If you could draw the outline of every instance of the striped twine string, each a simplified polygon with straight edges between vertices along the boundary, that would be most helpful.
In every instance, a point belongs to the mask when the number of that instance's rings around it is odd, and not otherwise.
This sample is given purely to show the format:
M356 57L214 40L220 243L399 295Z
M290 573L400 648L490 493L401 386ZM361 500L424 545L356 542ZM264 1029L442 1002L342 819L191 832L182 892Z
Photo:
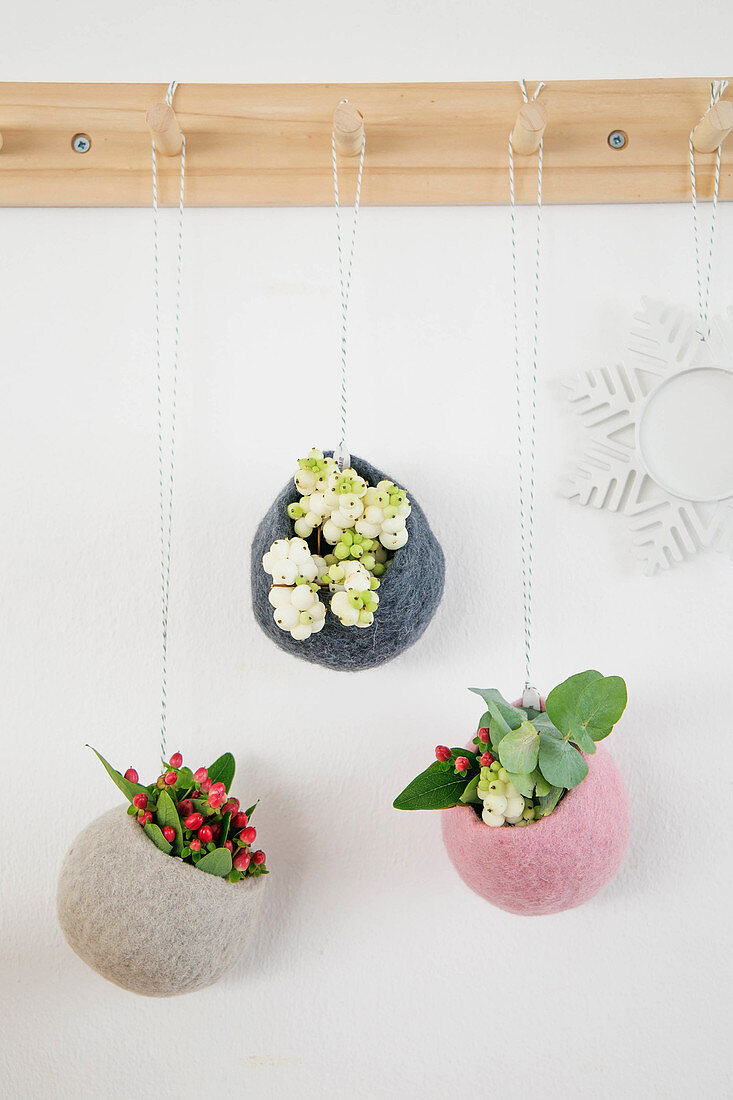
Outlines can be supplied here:
M524 634L525 698L535 692L531 676L532 639L535 468L537 363L538 350L540 261L543 165L543 140L540 141L538 152L535 255L529 378L526 423L522 397L517 225L515 195L515 177L514 152L510 132L508 145L511 238L515 392L517 424L521 558ZM520 83L524 102L529 101L524 78ZM531 99L535 101L546 84L540 83Z
M156 148L152 141L153 246L154 258L154 309L158 452L161 562L161 595L162 629L160 745L161 762L167 761L167 706L169 605L175 462L176 410L180 344L183 249L183 221L186 138L182 133L177 233L177 272L176 276L174 338L170 390L170 408L166 463L166 434L164 424L164 410L160 320L161 314L160 299L159 219ZM171 81L164 100L171 107L177 82Z
M706 271L704 277L702 272L703 262L697 195L694 140L694 126L689 135L689 149L691 192L695 251L699 322L698 334L703 342L709 338L711 326L710 309L710 294L717 215L721 161L721 146L717 147L709 238L706 248ZM714 106L720 99L728 85L727 80L719 80L711 83L711 92L710 107Z
M341 470L350 465L350 459L346 447L347 417L347 332L350 289L360 203L360 199L365 152L366 134L363 135L357 177L353 212L351 240L346 264L344 264L344 251L342 241L341 210L339 197L338 166L335 133L332 132L332 160L338 260L341 308L340 347L341 370L340 375L340 434L339 445L335 454Z

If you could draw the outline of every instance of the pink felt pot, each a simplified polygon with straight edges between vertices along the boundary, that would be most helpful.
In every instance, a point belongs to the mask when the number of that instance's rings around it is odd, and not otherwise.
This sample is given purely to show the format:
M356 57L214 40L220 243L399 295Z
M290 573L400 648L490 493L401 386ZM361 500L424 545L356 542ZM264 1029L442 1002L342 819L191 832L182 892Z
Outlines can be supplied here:
M627 848L630 828L630 810L623 780L611 756L601 745L595 754L587 758L589 773L577 787L569 791L550 815L523 828L487 826L471 806L461 806L442 811L442 833L448 854L463 881L476 893L494 905L514 914L535 915L555 913L581 905L595 895L618 871Z

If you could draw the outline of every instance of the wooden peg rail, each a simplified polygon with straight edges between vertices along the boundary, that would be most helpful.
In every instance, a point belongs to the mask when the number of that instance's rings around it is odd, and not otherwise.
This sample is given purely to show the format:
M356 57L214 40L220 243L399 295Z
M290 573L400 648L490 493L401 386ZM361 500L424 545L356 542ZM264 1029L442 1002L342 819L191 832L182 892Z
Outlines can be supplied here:
M147 206L151 200L151 132L157 144L160 203L177 202L180 129L186 136L186 203L190 206L323 205L332 203L331 137L334 114L341 100L349 99L343 130L348 135L349 117L363 116L367 146L361 202L374 205L504 204L508 200L507 143L511 130L536 147L533 135L544 124L544 201L551 203L681 202L689 200L689 136L710 103L710 78L668 80L549 81L533 109L520 115L523 102L518 82L417 84L221 85L179 84L171 111L162 107L167 84L60 84L0 83L0 206ZM711 196L716 141L723 141L733 121L733 86L696 136L698 198ZM534 202L536 192L536 156L515 147L517 201ZM341 158L343 200L350 201L358 164L358 136ZM733 150L723 146L720 199L733 199ZM531 96L537 82L526 81Z

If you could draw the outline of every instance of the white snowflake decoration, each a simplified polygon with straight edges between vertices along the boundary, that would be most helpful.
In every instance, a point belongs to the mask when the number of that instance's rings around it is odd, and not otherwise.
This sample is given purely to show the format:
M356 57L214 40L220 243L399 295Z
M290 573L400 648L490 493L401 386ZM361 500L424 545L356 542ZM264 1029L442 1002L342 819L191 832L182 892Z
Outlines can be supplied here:
M623 513L629 518L633 549L649 574L689 558L705 547L713 547L733 557L733 495L713 500L692 500L668 490L652 475L639 446L639 427L650 398L666 380L703 367L733 375L733 311L713 321L709 339L703 343L697 334L694 319L682 311L644 299L642 312L634 318L626 363L583 373L568 385L569 399L591 438L571 478L565 496L586 505Z

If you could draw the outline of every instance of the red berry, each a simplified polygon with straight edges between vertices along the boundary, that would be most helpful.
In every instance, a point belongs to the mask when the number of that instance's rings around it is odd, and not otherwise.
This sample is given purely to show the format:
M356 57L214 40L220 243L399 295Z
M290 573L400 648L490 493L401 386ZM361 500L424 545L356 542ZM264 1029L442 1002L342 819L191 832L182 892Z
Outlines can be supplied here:
M247 826L248 822L248 817L246 813L242 812L237 812L234 816L231 823L233 828L239 829Z
M178 803L177 808L180 816L185 817L193 813L193 803L191 799L185 799Z
M212 839L213 834L211 827L207 825L203 825L198 831L198 837L201 841L205 843L209 843Z
M232 841L228 840L224 842L224 847L227 849L231 852L233 852L233 846Z
M130 767L124 774L124 778L133 783L137 784L139 781L139 777L137 772L134 768Z
M176 784L177 776L176 772L171 770L165 774L164 779L165 785L170 786Z
M143 826L153 820L153 815L151 811L142 811L137 815L140 823Z
M204 767L199 767L193 774L194 779L197 783L201 784L204 780L208 778L208 770Z
M163 835L168 842L172 844L175 839L175 830L170 826L164 826L162 830Z
M132 802L134 806L141 810L145 810L148 803L148 793L140 792L133 796Z
M156 781L156 788L161 789L165 787L165 780L164 775L160 775Z
M435 751L436 760L443 762L450 760L451 755L451 751L448 747L441 745L437 745Z
M199 851L201 848L201 842L198 838L194 838L189 842L189 846L192 851Z
M481 727L478 731L478 739L486 744L489 740L490 733L488 727Z
M223 803L226 795L212 791L209 792L208 798L209 804L213 809L219 808Z
M181 752L175 752L170 759L170 763L171 767L176 768L180 768L183 762L183 758Z
M257 835L255 827L249 826L242 831L239 835L239 837L244 843L249 844L253 843Z
M264 863L266 858L264 850L257 850L252 855L252 859L255 865L259 865Z
M455 768L457 772L465 772L469 767L469 762L467 758L463 756L458 756L455 761Z
M201 788L204 792L208 793L211 789L213 784L211 780L207 775L200 783Z
M250 854L244 851L240 851L233 859L233 867L239 871L245 871L248 867L250 863Z
M229 799L222 807L222 814L226 813L230 813L233 815L237 814L240 804L238 799L234 798L235 799Z
M220 835L221 831L221 824L214 822L212 822L210 826L212 831L212 840L217 841Z
M226 794L226 788L224 782L217 782L212 785L211 790L212 792Z
M492 754L488 752L484 752L480 758L480 763L482 767L488 767L495 760Z
M186 818L184 823L186 828L193 831L198 830L203 823L203 815L199 812L194 812Z

